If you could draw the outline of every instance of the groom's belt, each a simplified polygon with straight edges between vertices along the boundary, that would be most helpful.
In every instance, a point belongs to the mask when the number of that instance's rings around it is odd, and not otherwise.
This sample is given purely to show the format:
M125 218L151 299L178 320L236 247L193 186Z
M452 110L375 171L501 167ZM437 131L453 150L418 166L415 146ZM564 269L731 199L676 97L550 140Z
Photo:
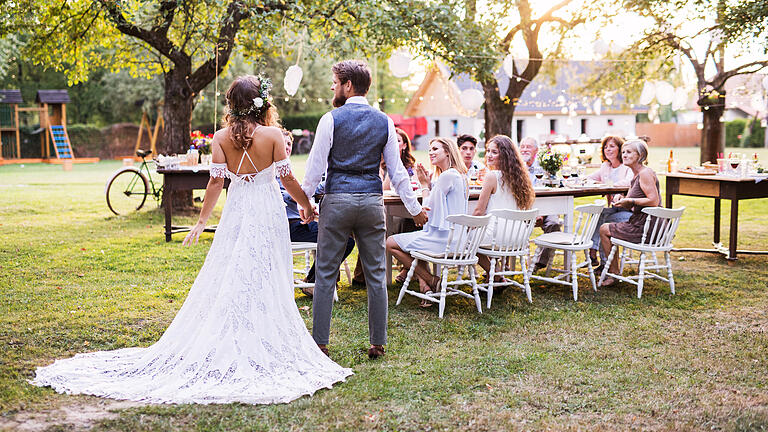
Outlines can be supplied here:
M350 174L354 174L361 175L366 174L377 175L378 177L379 172L378 168L364 170L344 169L334 168L329 168L329 174L334 172L339 173Z

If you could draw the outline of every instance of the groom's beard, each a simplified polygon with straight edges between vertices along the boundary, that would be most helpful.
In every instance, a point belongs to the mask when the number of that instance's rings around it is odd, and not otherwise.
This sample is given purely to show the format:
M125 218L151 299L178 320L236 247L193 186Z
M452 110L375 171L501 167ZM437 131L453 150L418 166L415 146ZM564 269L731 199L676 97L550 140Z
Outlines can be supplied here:
M339 96L334 96L333 102L333 106L337 108L342 106L346 103L347 99L347 97L343 95Z

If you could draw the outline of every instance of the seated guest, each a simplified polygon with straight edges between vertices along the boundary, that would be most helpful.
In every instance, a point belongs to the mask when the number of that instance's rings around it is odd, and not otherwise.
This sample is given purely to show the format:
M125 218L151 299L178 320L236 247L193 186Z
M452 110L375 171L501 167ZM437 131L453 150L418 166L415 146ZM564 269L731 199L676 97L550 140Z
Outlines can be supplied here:
M486 142L486 164L491 171L485 176L477 205L474 211L474 216L482 216L495 209L527 210L531 208L535 199L535 192L525 163L518 149L509 137L502 135L497 135ZM486 231L486 237L481 244L491 244L495 226L495 220L492 220ZM490 260L486 255L478 254L479 264L488 274L490 270Z
M480 171L486 168L483 163L475 159L475 156L477 152L477 140L473 135L464 134L457 137L457 142L463 162L468 171L474 170L479 174Z
M445 218L450 215L467 213L468 189L465 166L461 159L457 145L451 140L444 138L435 138L430 142L429 157L434 169L434 180L421 163L417 165L416 173L422 188L425 209L428 209L429 220L420 231L396 234L388 238L386 242L387 251L404 265L404 270L395 278L399 282L403 282L413 260L409 253L415 250L438 254L445 252L450 232L450 224ZM424 262L420 261L415 271L419 281L421 292L436 292L439 279L431 273ZM422 301L422 307L430 306L432 302Z
M618 186L628 186L633 178L633 174L631 169L622 163L621 156L622 147L624 140L617 136L606 136L601 142L601 158L603 162L599 170L586 178L602 183ZM593 236L593 245L589 253L593 265L597 265L597 259L596 255L599 248L600 242L599 227L604 223L623 222L627 221L632 213L630 210L620 207L610 207L610 204L621 199L621 195L607 196L609 207L603 210L598 221L597 227ZM601 253L601 261L605 261L605 256Z
M635 243L640 243L645 222L648 215L642 212L643 207L651 207L660 205L659 181L654 171L650 168L644 165L648 155L647 144L641 140L630 140L622 145L622 162L631 169L634 175L631 181L630 187L626 197L614 202L614 206L630 210L632 213L629 219L625 222L606 223L601 226L599 231L601 240L601 246L606 256L610 253L612 237ZM619 266L620 257L613 257L609 271L617 275ZM608 286L614 284L616 280L608 276L601 286Z
M538 143L533 137L527 137L520 140L519 149L521 154L528 168L529 176L532 182L535 177L535 172L542 170L537 160L538 148ZM559 216L556 215L538 216L536 223L536 227L541 227L544 233L561 231L561 225L559 221ZM532 273L546 267L552 252L551 248L537 248L533 261Z
M408 174L412 179L415 174L415 164L416 160L413 155L411 142L406 132L399 128L396 128L396 134L400 152L400 158ZM390 180L386 172L386 167L382 158L381 171L383 182L383 189L388 191L392 189Z
M292 242L311 242L316 243L318 238L318 223L314 221L307 224L302 223L298 210L297 203L290 196L278 178L278 183L280 187L286 207L286 212L289 223L290 238ZM289 158L292 152L293 137L290 131L283 130L283 135L286 148L286 153ZM306 282L314 283L315 279L315 267L313 263L305 279ZM344 259L350 254L356 244L353 239L349 238L344 255ZM304 294L311 297L313 294L313 287L305 287L301 289ZM318 187L317 193L323 193L323 182Z

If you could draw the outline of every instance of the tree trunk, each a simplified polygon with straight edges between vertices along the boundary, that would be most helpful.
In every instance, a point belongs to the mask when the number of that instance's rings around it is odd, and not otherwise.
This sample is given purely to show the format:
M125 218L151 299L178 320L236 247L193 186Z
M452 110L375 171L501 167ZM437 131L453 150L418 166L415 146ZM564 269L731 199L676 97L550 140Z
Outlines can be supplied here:
M512 122L515 106L511 103L506 103L500 98L496 80L490 82L482 82L485 99L485 107L484 111L485 119L485 137L486 141L496 135L505 135L511 138Z
M702 107L703 119L702 139L700 153L700 164L708 161L715 163L719 153L723 153L725 148L725 140L723 123L720 120L724 113L724 106L725 94L722 94L716 99L703 98L697 102Z
M194 92L189 88L187 81L191 68L181 68L177 66L172 70L166 73L165 78L163 116L165 125L163 130L162 151L167 154L185 154L190 145L191 119L194 103ZM194 209L193 205L192 190L176 191L171 198L174 211L190 212Z

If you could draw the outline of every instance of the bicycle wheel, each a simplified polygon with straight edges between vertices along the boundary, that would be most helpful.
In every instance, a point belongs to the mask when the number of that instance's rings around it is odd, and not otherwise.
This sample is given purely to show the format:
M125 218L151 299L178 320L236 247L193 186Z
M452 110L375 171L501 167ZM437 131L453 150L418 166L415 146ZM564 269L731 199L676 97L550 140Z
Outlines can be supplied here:
M106 199L109 209L117 215L124 215L140 209L144 204L149 193L148 181L144 175L136 170L126 169L115 174L109 182L106 189Z

